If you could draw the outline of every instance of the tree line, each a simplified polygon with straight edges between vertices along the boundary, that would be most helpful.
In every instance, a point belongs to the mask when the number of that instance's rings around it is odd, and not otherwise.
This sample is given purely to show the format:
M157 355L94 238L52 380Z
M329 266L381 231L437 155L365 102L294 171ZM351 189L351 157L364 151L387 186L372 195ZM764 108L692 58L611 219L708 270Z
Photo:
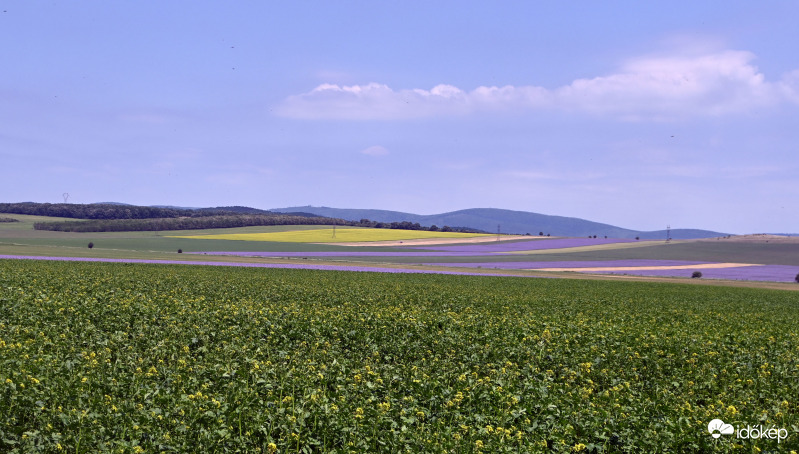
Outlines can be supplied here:
M245 207L227 207L192 209L165 207L157 207L111 204L36 203L32 202L22 202L20 203L0 203L0 213L7 213L81 219L144 219L190 217L200 217L239 214L266 214L272 212Z
M103 219L57 222L40 222L34 223L34 229L70 232L100 232L143 231L186 230L241 227L254 226L293 225L319 225L332 224L334 220L327 218L308 218L300 216L272 214L270 215L231 215L143 219ZM348 225L352 224L342 220L336 220L338 225Z
M108 219L34 223L34 229L69 232L102 232L186 230L259 226L292 225L335 225L340 226L439 231L480 233L474 229L446 226L440 229L436 226L426 227L406 222L398 222L386 223L368 221L364 224L360 221L350 221L321 217L306 217L293 215L271 214L269 215L233 215L169 218L141 219Z
M192 209L169 208L108 204L57 204L25 202L21 203L0 203L0 213L22 214L77 219L73 221L34 222L34 229L55 231L74 232L160 231L165 230L186 230L256 226L289 225L330 225L415 230L480 233L483 231L464 227L434 226L427 227L406 221L385 223L363 219L359 221L350 221L307 214L287 213L278 213L246 207L227 207Z

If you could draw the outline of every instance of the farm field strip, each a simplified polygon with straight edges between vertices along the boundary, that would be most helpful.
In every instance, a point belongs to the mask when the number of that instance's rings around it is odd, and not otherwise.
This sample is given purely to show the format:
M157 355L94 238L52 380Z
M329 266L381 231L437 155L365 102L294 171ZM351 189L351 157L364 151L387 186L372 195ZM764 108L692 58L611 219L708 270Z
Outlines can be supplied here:
M644 259L632 259L628 260L590 260L568 261L533 261L491 262L463 262L440 264L436 264L457 267L511 269L541 269L548 268L556 270L592 268L599 267L637 267L690 266L708 264L710 262ZM434 263L426 263L429 265L434 265Z
M794 292L669 284L547 279L327 272L292 270L229 269L167 265L12 260L0 265L0 394L0 452L463 452L468 453L573 452L786 452L799 446L799 335L794 322L799 316L799 294ZM786 440L712 438L706 428L715 417L736 425L757 424L787 429Z
M624 260L539 261L533 262L522 261L514 262L487 262L425 263L425 265L434 265L475 269L524 270L543 272L575 272L589 274L605 274L662 277L674 277L691 278L693 271L702 271L702 278L733 280L784 282L794 282L796 276L799 272L799 266L757 264L667 260L645 259L630 259Z
M447 252L419 251L368 251L347 250L343 251L318 251L300 252L288 251L284 252L230 251L212 251L192 252L192 254L211 255L228 255L258 257L465 257L495 255L494 253Z
M406 240L375 241L365 242L338 243L342 246L351 246L355 247L372 246L410 247L420 245L440 245L470 243L484 243L500 241L507 241L530 240L530 237L525 235L502 235L498 238L493 235L464 238L442 238L438 237L434 238L412 239Z
M509 242L497 242L480 244L449 246L439 246L423 247L417 248L428 250L444 252L509 252L522 253L528 251L533 251L553 249L564 249L591 246L619 244L622 243L633 243L637 240L623 239L564 238L552 239L543 239L537 238L523 241Z
M155 260L82 257L25 256L16 255L0 255L0 260L6 259L11 260L34 260L68 262L93 262L116 263L147 264L178 265L195 265L264 268L279 268L336 271L391 273L473 275L486 275L486 273L456 271L441 269L422 269L402 267L389 267L354 265L339 265L304 263L263 263L241 262L207 261ZM502 274L489 274L495 276Z
M405 240L439 238L468 238L484 236L490 236L486 234L476 234L453 232L436 232L417 230L383 229L364 228L328 228L324 229L302 230L280 232L236 234L195 235L173 236L178 238L254 241L314 243L337 243Z
M568 271L591 272L637 271L660 270L689 270L712 269L724 268L751 267L763 266L756 264L734 263L698 263L700 264L680 265L670 265L630 266L604 266L600 267L590 266L585 266L570 268L536 268L543 271Z
M795 278L799 273L799 266L779 265L756 265L752 266L746 266L702 269L702 279L718 279L735 280L781 282L795 282ZM690 278L692 274L693 269L643 269L641 270L594 271L597 273L606 274L624 274L640 276L661 277L675 277ZM542 268L535 271L544 271Z
M568 253L577 253L598 251L596 252L617 251L621 250L626 251L637 248L643 248L665 244L661 241L637 241L635 242L624 242L610 243L562 248L539 249L531 250L509 251L504 253L510 255L544 255Z

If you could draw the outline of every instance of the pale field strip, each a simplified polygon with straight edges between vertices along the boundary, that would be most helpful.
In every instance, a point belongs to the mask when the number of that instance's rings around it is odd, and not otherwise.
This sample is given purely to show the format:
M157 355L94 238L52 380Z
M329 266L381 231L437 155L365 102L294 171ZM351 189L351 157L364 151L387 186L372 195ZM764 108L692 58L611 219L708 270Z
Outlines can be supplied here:
M648 266L630 266L608 267L589 267L563 268L531 268L530 271L565 271L588 272L619 271L663 270L704 269L732 268L739 267L764 266L761 264L733 263L710 263L708 264L684 265Z

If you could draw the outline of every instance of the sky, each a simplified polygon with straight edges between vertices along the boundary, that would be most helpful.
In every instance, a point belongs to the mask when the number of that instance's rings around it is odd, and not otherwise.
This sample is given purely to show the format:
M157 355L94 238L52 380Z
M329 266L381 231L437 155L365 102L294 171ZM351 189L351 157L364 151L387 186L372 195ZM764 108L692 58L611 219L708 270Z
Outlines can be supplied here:
M581 218L632 229L697 228L736 233L799 233L799 70L799 1L541 2L517 1L236 1L0 1L0 202L94 203L103 202L194 207L243 205L266 209L305 205L388 210L432 214L470 208L499 208Z

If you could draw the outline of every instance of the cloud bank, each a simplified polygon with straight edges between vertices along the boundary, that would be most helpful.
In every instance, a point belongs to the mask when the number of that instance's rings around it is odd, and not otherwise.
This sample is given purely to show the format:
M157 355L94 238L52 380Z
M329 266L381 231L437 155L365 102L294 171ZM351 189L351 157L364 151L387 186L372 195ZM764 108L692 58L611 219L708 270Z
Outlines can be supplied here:
M342 86L334 84L323 84L306 93L288 97L277 109L278 115L301 119L382 120L461 115L483 112L521 112L553 110L613 116L633 120L671 119L698 116L714 116L741 113L786 101L799 103L799 71L788 74L779 83L769 83L752 62L754 54L743 51L725 51L695 56L651 57L633 59L621 66L617 73L588 79L578 79L568 85L552 89L535 86L480 86L469 92L445 83L428 90L420 89L395 90L384 84L372 83L364 85Z

